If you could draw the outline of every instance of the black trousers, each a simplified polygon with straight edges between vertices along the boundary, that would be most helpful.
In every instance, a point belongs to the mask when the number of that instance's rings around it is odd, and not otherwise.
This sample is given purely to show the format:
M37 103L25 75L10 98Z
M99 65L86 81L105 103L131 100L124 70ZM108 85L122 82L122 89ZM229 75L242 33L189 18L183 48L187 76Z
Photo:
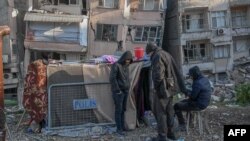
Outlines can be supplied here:
M124 114L126 110L126 106L128 95L128 91L122 91L122 93L120 94L113 93L113 98L115 106L115 120L118 132L119 131L123 131L125 128L124 118Z
M167 136L169 136L173 134L174 133L173 129L174 123L174 113L173 104L173 97L163 98L165 99L160 99L155 95L154 94L153 101L153 109L152 109L154 114L156 118L158 131L158 134L165 137L167 132Z
M196 111L203 110L199 108L196 102L189 99L185 99L175 104L174 107L175 113L178 119L179 125L183 125L185 124L185 120L183 116L182 111L187 111L185 112L192 111Z

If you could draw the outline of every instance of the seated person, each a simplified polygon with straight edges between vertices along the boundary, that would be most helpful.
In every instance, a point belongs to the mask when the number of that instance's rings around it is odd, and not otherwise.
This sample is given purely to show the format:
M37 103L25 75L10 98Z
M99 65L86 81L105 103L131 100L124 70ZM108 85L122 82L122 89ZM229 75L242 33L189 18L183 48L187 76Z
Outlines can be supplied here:
M197 111L205 109L209 105L211 96L212 90L209 80L205 77L202 74L198 66L193 66L195 67L190 68L188 75L190 76L193 81L192 88L191 92L188 92L186 95L187 99L185 99L179 102L174 105L175 113L177 116L179 124L179 128L181 131L185 131L186 129L186 125L185 121L183 117L182 111Z

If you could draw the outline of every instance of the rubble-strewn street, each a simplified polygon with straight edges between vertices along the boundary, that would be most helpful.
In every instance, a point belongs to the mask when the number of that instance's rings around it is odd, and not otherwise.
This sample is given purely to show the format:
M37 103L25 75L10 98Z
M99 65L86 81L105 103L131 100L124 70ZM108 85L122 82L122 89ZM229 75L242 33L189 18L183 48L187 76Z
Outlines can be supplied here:
M153 137L158 136L159 140L165 140L164 132L168 130L167 136L174 139L176 137L172 133L173 114L175 114L175 132L180 141L224 141L224 125L250 125L250 0L0 0L0 107L0 141L119 141L150 141ZM232 140L243 140L234 138L238 131L230 128L226 137L232 138L230 131L235 132ZM197 118L196 124L184 121L181 111L189 121L195 121L192 115ZM161 125L167 124L168 128L163 126L156 129L156 124ZM125 137L123 131L127 129L134 129L125 132ZM166 115L172 117L165 120ZM200 134L203 130L205 134Z
M115 140L134 141L138 141L141 139L146 140L150 138L148 137L156 136L156 129L143 125L132 131L128 131L126 137L124 138L117 137L115 134L109 134L101 136L77 137L72 138L68 137L64 137L56 135L52 136L53 135L47 136L42 133L33 133L28 131L28 126L23 125L28 119L24 117L24 119L17 130L17 126L23 112L19 112L15 113L7 113L7 122L11 137L7 135L7 141L70 141L80 141L84 140L89 141L110 141ZM223 125L233 125L250 124L250 113L247 111L250 111L250 107L241 107L233 105L224 105L216 104L218 106L212 105L207 109L208 117L208 124L210 128L211 134L206 131L204 135L200 136L198 132L198 127L192 128L188 136L185 132L178 133L179 136L184 137L185 141L223 141Z

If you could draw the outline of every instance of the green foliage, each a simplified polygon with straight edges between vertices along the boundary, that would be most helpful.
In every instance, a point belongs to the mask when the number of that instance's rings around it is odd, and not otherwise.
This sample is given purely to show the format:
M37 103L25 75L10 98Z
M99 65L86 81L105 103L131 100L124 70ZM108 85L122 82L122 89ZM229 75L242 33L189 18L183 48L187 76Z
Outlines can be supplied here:
M241 105L246 106L244 105L249 105L250 103L250 83L246 83L248 84L242 84L237 86L236 89L236 102Z

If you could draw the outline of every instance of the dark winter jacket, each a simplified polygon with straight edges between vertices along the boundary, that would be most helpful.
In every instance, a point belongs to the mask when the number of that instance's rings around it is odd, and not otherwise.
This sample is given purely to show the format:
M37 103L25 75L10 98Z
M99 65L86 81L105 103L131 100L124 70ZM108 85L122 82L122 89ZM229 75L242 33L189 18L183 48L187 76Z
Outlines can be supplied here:
M165 51L160 48L156 47L158 48L153 48L153 53L151 57L152 71L152 77L154 85L154 87L159 98L166 98L173 95L173 93L176 93L180 91L184 93L187 93L187 91L185 87L183 78L177 67L175 62L171 55Z
M125 65L125 60L127 60L128 59L132 61L130 62L131 64L133 60L132 53L130 51L126 51L120 58L117 62L113 64L111 68L110 77L111 89L113 93L119 93L124 90L128 90L130 85L129 78L129 70L128 65Z
M189 95L190 99L198 104L199 108L204 109L209 105L211 97L212 90L211 87L209 80L205 77L204 77L197 66L195 66L189 70L189 75L193 77L192 91Z

